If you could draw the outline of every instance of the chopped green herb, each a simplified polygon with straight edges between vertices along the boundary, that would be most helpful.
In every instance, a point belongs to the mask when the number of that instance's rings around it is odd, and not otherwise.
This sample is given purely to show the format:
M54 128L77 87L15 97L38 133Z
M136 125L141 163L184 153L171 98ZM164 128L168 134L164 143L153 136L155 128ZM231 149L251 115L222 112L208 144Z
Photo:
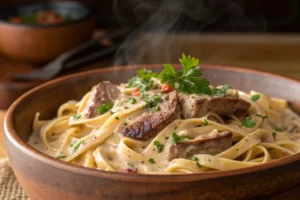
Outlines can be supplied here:
M197 161L198 163L199 159L198 157L197 157L193 157L193 161Z
M284 130L281 128L275 128L276 131L281 132Z
M81 118L81 115L79 114L75 114L77 115L73 115L73 119L76 120Z
M227 90L231 88L229 85L225 84L224 86L223 84L221 89L217 88L213 88L212 91L212 96L216 96L223 97L226 95Z
M156 106L150 109L152 110L150 111L155 112L160 111L162 109L158 106Z
M252 95L251 98L251 100L255 102L256 101L260 99L260 95L258 94L254 95Z
M164 147L165 146L158 141L156 140L155 139L154 144L157 148L159 153L162 152L162 151Z
M84 140L77 140L70 145L72 149L71 150L72 153L75 153L79 148L81 144L84 144Z
M254 120L250 117L246 117L246 118L242 123L241 125L246 127L251 128L255 126L256 124Z
M119 120L119 117L117 116L114 118L117 120Z
M166 140L170 138L169 137L165 137Z
M208 124L208 123L207 119L204 119L204 123L203 126L207 126Z
M111 102L109 103L100 105L98 109L98 113L103 114L104 114L110 110L111 110L114 104L115 103Z
M198 162L196 162L196 165L199 167L197 168L202 168L202 165Z
M156 105L161 102L162 102L162 100L161 96L157 95L154 95L151 97L148 96L150 95L144 94L142 96L143 99L146 103L147 104L143 107L150 109L154 108L154 111L159 111L160 109L161 108Z
M276 132L273 132L272 135L274 139L275 139L275 138L277 134Z
M156 161L152 158L149 158L149 162L154 164L155 162Z
M73 147L74 145L77 141L75 139L70 145L70 147Z
M115 112L111 111L110 112L112 116Z
M134 98L130 98L129 101L131 104L134 104L138 101Z
M129 166L133 168L134 168L134 165L130 163L127 163L128 165Z
M177 88L179 92L187 93L206 94L210 95L211 94L211 90L209 84L209 82L205 79L199 78L202 74L199 66L197 66L199 63L199 59L194 58L189 55L182 54L182 56L179 60L183 68L184 69L176 72L174 68L171 64L165 64L164 66L164 70L160 73L158 77L159 77L162 83L166 83L172 87L175 88L175 83L178 83L178 88Z
M199 158L195 157L193 157L193 161L196 161L196 165L200 168L202 167L200 163L198 162L199 160Z
M256 116L263 118L261 119L266 119L267 117L268 116L259 115L261 114L256 114Z
M130 107L126 106L123 108L127 109Z
M140 88L140 91L143 92L149 90L153 88L153 81L151 79L152 77L156 77L159 75L156 73L154 73L150 70L144 69L142 69L137 71L138 76L134 77L129 80L129 88L136 87Z
M66 156L61 155L56 157L58 158L56 159L62 159L66 158Z
M176 145L176 143L181 141L185 139L193 139L191 137L185 136L180 136L175 133L174 131L172 134L172 144Z
M126 126L129 124L126 122L124 122L123 125Z

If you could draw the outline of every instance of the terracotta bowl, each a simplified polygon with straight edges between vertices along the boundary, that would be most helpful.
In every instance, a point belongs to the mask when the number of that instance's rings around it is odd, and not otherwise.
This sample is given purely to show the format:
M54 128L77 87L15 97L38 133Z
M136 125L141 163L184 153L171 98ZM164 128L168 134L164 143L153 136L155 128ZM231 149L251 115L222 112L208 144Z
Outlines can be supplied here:
M13 59L36 64L40 64L45 63L56 57L62 53L83 42L91 38L95 25L95 18L92 10L88 7L82 4L74 2L44 2L46 3L22 4L11 7L5 7L0 10L0 49L1 53ZM70 21L55 25L25 24L20 24L8 22L9 17L18 16L31 13L36 13L42 10L49 10L49 9L70 17Z
M47 119L54 116L59 106L64 102L74 99L78 100L97 83L101 80L109 80L116 83L127 81L131 77L135 75L137 68L132 66L114 67L91 71L60 78L46 83L31 90L16 100L8 110L5 121L5 128L7 149L12 168L18 180L31 200L51 200L55 199L74 200L117 199L135 199L139 200L148 199L168 199L172 200L189 199L236 199L257 198L282 192L300 184L300 155L298 154L273 161L263 165L235 170L183 175L152 175L130 174L115 172L110 172L73 165L50 157L41 153L29 146L26 142L31 132L31 126L35 112L40 112L42 118ZM300 82L279 76L256 71L226 67L208 66L202 66L203 75L208 78L213 85L228 84L243 91L255 90L271 96L283 98L293 101L299 101L300 95ZM160 66L146 65L140 67L156 70L161 70Z

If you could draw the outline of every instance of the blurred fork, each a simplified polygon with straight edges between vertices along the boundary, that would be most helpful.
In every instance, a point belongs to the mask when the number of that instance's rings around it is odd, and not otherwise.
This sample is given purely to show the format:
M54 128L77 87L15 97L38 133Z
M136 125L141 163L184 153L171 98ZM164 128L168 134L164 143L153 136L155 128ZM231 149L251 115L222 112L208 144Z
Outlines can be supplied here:
M35 71L26 73L18 74L11 74L10 77L18 81L45 81L55 77L64 69L69 69L76 66L80 65L93 60L110 54L116 52L120 45L121 44L115 44L111 46L105 47L98 51L92 53L86 56L67 63L66 62L83 51L93 46L98 45L100 40L105 39L110 39L121 36L125 36L129 34L131 30L125 29L121 29L104 35L100 37L93 39L81 44L78 46L64 53L59 56L54 60L50 62L40 69Z

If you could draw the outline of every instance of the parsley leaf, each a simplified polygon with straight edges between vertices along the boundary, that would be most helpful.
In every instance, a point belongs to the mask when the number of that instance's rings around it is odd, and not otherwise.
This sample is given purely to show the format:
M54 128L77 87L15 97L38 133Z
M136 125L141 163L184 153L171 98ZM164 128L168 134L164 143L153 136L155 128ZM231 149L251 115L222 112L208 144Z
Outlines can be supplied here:
M152 95L154 96L149 97L149 95L144 94L143 93L142 98L146 103L147 104L143 107L150 109L153 108L153 111L158 111L161 109L156 105L161 102L162 102L162 100L161 96L157 95Z
M242 122L242 126L244 126L250 128L254 127L256 124L254 120L250 117L246 117L246 119Z
M193 161L197 161L198 163L199 159L197 157L193 157Z
M255 102L256 101L260 99L260 95L258 94L254 95L252 95L251 98L251 100Z
M182 57L183 58L179 59L179 60L182 66L183 66L184 72L185 73L186 73L193 67L198 65L199 63L199 59L197 59L193 57L189 56L191 55L186 56L183 52Z
M114 104L113 102L108 102L110 103L100 105L98 109L98 113L103 114L104 114L113 108Z
M159 77L162 83L167 83L169 85L174 88L175 86L175 84L177 79L176 72L174 68L171 64L164 64L164 69L159 75Z
M153 158L149 158L149 162L153 164L155 163L155 160Z
M202 166L198 161L200 160L196 157L193 157L193 161L196 161L196 166L197 164L198 168L201 168Z
M160 73L158 77L159 77L162 83L166 83L172 87L175 88L175 83L178 83L178 88L177 88L179 92L187 93L206 94L211 94L211 90L209 86L209 82L205 79L199 78L202 74L199 66L195 66L199 64L199 59L183 54L181 59L179 59L180 62L183 68L184 69L176 72L174 68L171 64L165 64L164 66L164 70Z
M277 134L276 132L273 132L272 135L274 139L275 139L275 138Z
M131 104L134 104L138 101L134 98L130 98L129 101Z
M162 152L163 148L164 148L164 144L162 144L158 141L156 140L155 139L154 144L157 148L159 153Z
M267 117L268 116L259 115L261 114L256 114L256 116L263 118L261 119L266 119Z
M221 89L217 88L213 88L212 91L212 96L216 96L223 97L226 95L227 90L231 88L229 85L225 84L224 86L223 84Z
M67 156L60 155L60 156L55 157L58 159L63 159L67 157Z
M275 128L276 131L281 132L284 130L281 128Z
M173 131L172 138L172 144L176 145L176 143L181 141L185 139L193 139L191 137L185 136L180 136L178 135L174 132Z
M199 167L197 168L202 168L202 165L198 162L196 162L196 165Z
M73 153L75 153L79 148L81 144L84 144L84 140L76 140L78 141L74 141L70 146L72 148L71 151Z
M153 77L158 77L158 74L151 71L152 70L145 69L141 69L137 71L138 76L144 80L147 81L151 81L149 80Z
M75 114L77 115L73 115L73 119L76 120L81 118L81 115L79 114Z
M208 123L207 119L204 119L204 123L203 126L207 126L208 124Z
M149 90L153 88L153 81L150 79L153 77L158 77L158 74L156 73L154 73L150 70L145 69L141 69L137 71L138 76L134 77L129 80L129 88L136 87L140 88L141 92Z
M134 168L134 165L130 163L127 163L127 165L133 168Z

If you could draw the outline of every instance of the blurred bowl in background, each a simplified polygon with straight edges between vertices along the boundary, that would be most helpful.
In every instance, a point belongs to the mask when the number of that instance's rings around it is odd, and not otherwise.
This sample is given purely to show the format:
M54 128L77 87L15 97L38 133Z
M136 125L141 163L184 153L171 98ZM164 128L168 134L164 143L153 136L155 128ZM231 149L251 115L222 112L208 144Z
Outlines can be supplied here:
M89 7L83 4L76 2L42 2L44 3L23 4L2 8L0 10L0 49L1 53L12 59L35 64L43 64L53 59L62 53L91 38L93 32L95 28L95 20L94 11ZM54 23L33 22L33 18L38 16L40 13L45 12L52 12L59 17L65 19L58 21L51 21ZM53 16L48 16L48 22L52 20Z

